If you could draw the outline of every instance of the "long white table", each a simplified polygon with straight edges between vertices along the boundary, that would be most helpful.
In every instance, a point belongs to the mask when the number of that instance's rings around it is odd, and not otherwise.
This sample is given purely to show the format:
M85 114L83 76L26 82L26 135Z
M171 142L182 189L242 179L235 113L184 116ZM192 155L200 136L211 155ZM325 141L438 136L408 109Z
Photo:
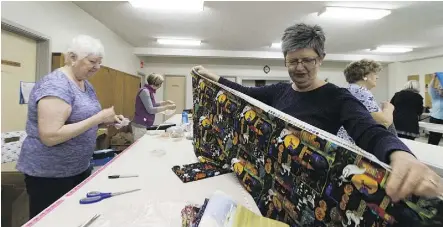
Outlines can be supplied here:
M205 198L209 198L215 191L220 190L228 194L235 200L260 215L260 213L252 198L241 186L233 174L227 174L184 184L171 170L172 166L193 163L197 162L193 149L191 141L183 138L181 140L145 135L125 151L78 186L64 196L35 218L23 226L53 227L76 227L95 214L101 214L100 218L95 221L91 227L120 227L124 226L137 227L157 226L166 227L174 227L181 226L181 210L187 203L202 204ZM84 197L88 191L114 192L127 190L140 188L141 191L109 198L97 203L88 205L80 205L79 200ZM139 174L138 178L110 179L106 176L114 174ZM167 122L174 123L179 123L182 117L176 115ZM153 150L164 150L165 154L161 156Z
M172 172L171 167L177 165L193 163L197 161L193 152L193 148L190 140L182 139L174 139L145 135L126 150L92 175L82 183L57 201L35 218L23 226L49 227L53 226L76 227L95 214L101 214L101 217L90 227L119 227L123 226L140 227L152 226L171 227L181 226L180 211L188 203L200 204L216 190L220 190L230 195L237 201L258 214L258 209L251 197L241 186L233 174L228 174L188 183L184 183ZM418 158L425 163L432 166L443 174L443 148L408 140L403 140L413 151ZM79 200L85 196L87 192L92 191L113 192L133 189L140 188L140 191L107 199L95 204L87 205L80 205ZM114 174L138 174L139 178L131 178L110 180L106 176ZM181 120L181 115L175 115L165 122L178 124ZM161 150L165 151L164 156L152 151Z
M437 124L426 122L420 121L419 123L419 127L424 129L428 131L440 133L443 133L443 125L441 124Z
M414 155L421 161L430 167L442 177L443 177L443 147L439 146L432 145L424 143L406 139L401 139L411 150Z

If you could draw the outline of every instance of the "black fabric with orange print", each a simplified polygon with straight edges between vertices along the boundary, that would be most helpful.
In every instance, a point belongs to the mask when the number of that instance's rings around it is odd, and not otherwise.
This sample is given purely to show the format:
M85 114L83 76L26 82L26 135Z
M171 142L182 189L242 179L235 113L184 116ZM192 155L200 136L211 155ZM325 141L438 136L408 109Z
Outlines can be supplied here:
M203 179L216 176L227 173L232 172L229 168L222 168L217 166L210 163L206 163L198 162L200 163L196 163L179 166L173 166L172 169L175 174L185 183L186 183Z
M197 75L192 75L194 114L194 136L195 154L203 162L226 168L230 166L243 186L252 196L264 216L284 222L293 227L298 226L314 227L381 226L443 226L443 202L436 199L428 199L412 197L399 203L392 203L384 189L389 173L377 164L357 154L292 125L266 112Z

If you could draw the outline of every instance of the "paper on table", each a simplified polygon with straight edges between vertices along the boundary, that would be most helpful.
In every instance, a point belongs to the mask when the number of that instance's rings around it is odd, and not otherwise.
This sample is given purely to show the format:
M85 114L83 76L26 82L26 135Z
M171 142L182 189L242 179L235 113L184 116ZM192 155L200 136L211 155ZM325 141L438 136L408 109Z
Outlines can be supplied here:
M20 84L20 99L19 104L26 104L28 103L30 94L35 84L34 82L25 82L21 81Z
M223 193L224 192L216 191L211 197L207 205L200 223L199 227L219 226L228 227L288 227L288 225L284 223L264 217L258 215L232 200L229 196Z

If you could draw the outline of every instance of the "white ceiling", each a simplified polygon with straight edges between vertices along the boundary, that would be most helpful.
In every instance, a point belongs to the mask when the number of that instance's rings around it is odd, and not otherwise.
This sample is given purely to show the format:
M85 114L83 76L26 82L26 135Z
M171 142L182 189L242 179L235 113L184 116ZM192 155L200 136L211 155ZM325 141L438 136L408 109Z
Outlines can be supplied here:
M233 2L205 1L205 11L197 13L170 13L152 11L144 9L134 9L128 2L120 1L83 1L74 3L108 27L136 48L135 53L139 55L152 55L197 56L218 57L215 55L232 55L251 57L263 54L272 58L281 57L279 51L269 47L272 42L279 42L283 30L288 26L298 22L321 25L327 34L326 50L329 55L339 59L352 55L357 56L372 54L363 50L381 45L403 45L416 47L413 53L425 57L443 54L443 2L292 2ZM327 6L344 6L392 9L392 14L380 20L370 21L345 21L319 18L315 14ZM155 42L156 38L190 38L202 40L203 44L199 47L192 47L193 50L184 51L170 48L184 48L180 47L161 46ZM383 56L379 54L373 58L388 61L397 55ZM409 53L402 56L413 56Z

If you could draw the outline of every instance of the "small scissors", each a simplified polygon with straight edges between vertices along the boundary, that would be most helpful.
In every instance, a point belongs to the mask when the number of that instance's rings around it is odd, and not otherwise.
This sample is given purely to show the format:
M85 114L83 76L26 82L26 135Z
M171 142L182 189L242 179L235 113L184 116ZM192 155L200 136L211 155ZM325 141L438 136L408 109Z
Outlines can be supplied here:
M96 191L88 192L86 196L87 197L79 200L80 204L88 204L95 203L107 198L111 198L109 197L120 195L137 191L142 190L140 189L136 189L132 190L124 191L120 192L108 193L104 193Z

